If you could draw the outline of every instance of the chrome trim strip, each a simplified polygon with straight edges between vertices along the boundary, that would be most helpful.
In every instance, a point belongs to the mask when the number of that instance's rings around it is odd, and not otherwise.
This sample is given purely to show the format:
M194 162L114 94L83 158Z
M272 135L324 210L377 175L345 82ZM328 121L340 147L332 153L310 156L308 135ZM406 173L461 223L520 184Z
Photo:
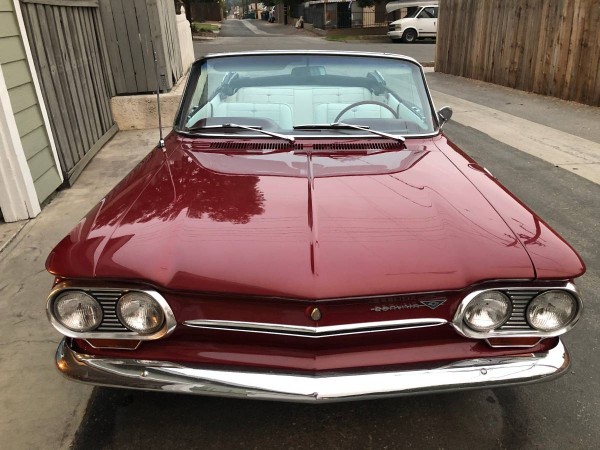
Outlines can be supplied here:
M447 320L435 318L429 318L425 319L415 319L357 323L331 326L308 326L253 322L218 320L188 320L183 324L190 327L215 330L259 333L317 338L366 333L418 328L436 326L447 324Z
M428 369L359 373L331 373L320 375L313 375L301 373L274 373L266 371L245 371L213 369L167 362L129 359L99 358L74 351L63 339L57 350L56 363L60 372L71 380L105 386L157 391L250 399L272 400L315 403L357 400L501 386L528 383L552 379L566 372L571 362L568 353L560 341L554 349L541 353L525 353L518 356L464 360Z
M571 281L561 286L551 287L514 287L506 286L494 288L490 288L473 291L462 300L456 312L451 324L460 335L470 338L483 339L498 337L539 337L541 338L554 337L561 335L573 328L579 319L583 308L583 303L579 295L578 289ZM553 290L566 290L575 297L578 305L578 309L576 315L567 326L552 332L545 332L531 328L524 329L520 330L516 329L508 329L502 330L498 329L487 332L479 332L472 329L467 326L464 321L464 317L465 311L469 303L478 295L484 292L494 290L501 291L520 290L518 291L531 290L540 291L540 293Z
M56 285L51 291L48 297L46 312L49 320L54 327L62 334L69 337L84 339L117 339L138 340L142 341L159 339L170 335L174 330L177 324L173 312L167 302L162 295L153 290L125 286L121 287L102 287L87 285L81 286L67 282L63 282ZM79 290L85 292L91 296L90 291L123 292L123 295L128 292L141 292L149 295L155 299L159 304L164 312L165 318L164 324L159 330L152 334L146 335L130 331L123 332L119 331L111 332L76 332L69 329L62 325L54 316L54 302L58 295L67 290Z

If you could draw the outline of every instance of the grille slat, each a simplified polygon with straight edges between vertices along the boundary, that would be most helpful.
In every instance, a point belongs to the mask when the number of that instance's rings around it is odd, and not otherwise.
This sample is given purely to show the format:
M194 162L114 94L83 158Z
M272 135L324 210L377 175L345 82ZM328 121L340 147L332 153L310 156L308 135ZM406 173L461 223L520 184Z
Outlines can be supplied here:
M116 311L116 304L119 299L125 292L123 291L98 291L94 290L89 292L100 304L103 312L103 319L101 325L94 331L99 332L130 332L127 328L123 326L118 318Z
M531 329L525 317L527 307L531 300L541 292L541 290L509 290L504 292L511 300L513 307L512 313L509 319L499 330L513 330L518 331Z

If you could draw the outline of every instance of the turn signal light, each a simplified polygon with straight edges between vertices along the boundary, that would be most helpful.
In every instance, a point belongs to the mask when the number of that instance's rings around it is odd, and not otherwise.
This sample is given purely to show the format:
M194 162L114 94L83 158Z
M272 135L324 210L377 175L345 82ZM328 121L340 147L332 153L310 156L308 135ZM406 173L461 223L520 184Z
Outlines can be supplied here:
M134 350L138 348L142 341L136 340L114 339L87 339L88 344L95 348L106 348L117 349Z
M505 338L489 338L486 340L491 347L530 347L534 346L540 342L542 338L536 337L507 337Z

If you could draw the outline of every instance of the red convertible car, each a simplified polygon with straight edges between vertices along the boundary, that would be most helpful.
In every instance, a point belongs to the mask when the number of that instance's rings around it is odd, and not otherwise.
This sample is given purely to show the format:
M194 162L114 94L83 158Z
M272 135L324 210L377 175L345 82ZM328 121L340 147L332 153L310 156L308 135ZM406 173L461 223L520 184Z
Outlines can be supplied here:
M451 114L450 108L435 110L421 66L411 58L386 54L348 52L286 51L210 55L194 63L172 132L59 243L47 258L47 270L56 277L47 305L48 319L65 336L55 356L58 369L70 379L107 386L245 398L313 402L350 400L524 383L549 379L567 371L570 358L559 336L574 327L583 306L573 281L586 271L581 258L564 240L477 163L446 138L440 130Z

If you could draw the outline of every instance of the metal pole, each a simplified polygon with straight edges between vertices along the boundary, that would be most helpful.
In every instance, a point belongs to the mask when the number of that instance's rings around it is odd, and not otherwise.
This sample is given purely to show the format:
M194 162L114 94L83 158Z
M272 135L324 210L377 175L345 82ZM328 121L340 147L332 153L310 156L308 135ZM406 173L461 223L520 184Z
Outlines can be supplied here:
M159 73L157 55L155 50L153 40L152 43L152 48L154 60L155 69L157 85L156 93L157 99L157 106L159 129L159 140L158 147L163 149L165 145L163 137L161 112L160 105L160 77Z

